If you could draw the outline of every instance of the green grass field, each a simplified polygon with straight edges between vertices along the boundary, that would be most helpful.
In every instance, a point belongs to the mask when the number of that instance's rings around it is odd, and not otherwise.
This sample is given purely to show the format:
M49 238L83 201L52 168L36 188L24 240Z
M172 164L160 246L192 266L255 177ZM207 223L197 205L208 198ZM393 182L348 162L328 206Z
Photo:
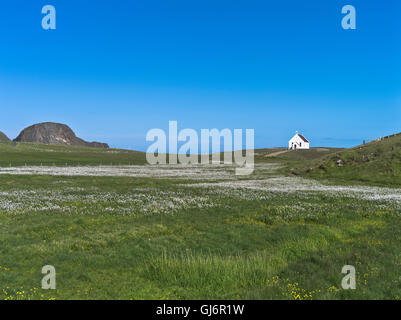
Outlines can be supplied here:
M333 154L352 151L335 150L307 155L294 154L269 158L264 156L267 150L259 150L254 175L239 178L234 175L231 167L128 167L116 165L144 165L144 153L115 150L98 150L87 148L0 143L0 249L0 299L401 299L401 206L400 189L383 187L383 180L375 188L373 180L355 185L355 179L336 178L334 172L326 177L319 173L316 180L293 175L292 170L326 162ZM57 290L41 290L41 270L44 265L54 265L57 273ZM342 290L343 265L354 265L357 273L356 290ZM40 174L41 166L64 167L68 175ZM8 172L10 162L13 166L38 166L38 174L23 174L15 168ZM108 165L104 169L110 176L90 170L82 165Z
M0 167L13 166L35 165L52 166L69 166L92 165L120 165L145 164L146 161L145 154L141 152L117 149L98 149L85 147L75 146L47 145L28 143L4 142L0 144Z

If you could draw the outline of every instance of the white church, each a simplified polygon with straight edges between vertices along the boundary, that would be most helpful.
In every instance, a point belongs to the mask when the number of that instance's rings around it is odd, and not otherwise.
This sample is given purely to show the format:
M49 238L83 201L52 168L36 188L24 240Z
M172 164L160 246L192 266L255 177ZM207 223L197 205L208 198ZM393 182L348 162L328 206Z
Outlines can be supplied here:
M297 130L296 133L289 141L289 150L306 149L310 149L310 145L309 141L302 135L297 133L299 132Z

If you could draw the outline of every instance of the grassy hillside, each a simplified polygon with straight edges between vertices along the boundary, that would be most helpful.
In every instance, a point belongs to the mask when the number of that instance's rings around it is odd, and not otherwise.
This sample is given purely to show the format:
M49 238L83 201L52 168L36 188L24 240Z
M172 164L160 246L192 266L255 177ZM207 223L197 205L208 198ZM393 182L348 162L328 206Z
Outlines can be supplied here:
M373 184L388 185L401 185L401 134L397 134L378 141L374 141L370 143L332 154L307 164L304 163L297 167L297 173L304 174L309 177L318 178L334 179L338 182L355 182L359 183L364 182Z
M307 162L311 160L319 159L325 156L341 151L346 150L343 148L327 148L317 147L306 150L289 150L285 148L255 149L255 162L263 162L271 160L278 160L281 162L285 162L285 161L294 163Z
M282 174L289 175L297 174L295 175L305 174L308 168L310 168L312 164L318 163L322 159L330 155L335 154L346 149L334 148L312 148L308 150L288 150L287 148L283 148L261 149L255 150L255 164L268 163L279 163L283 167L278 171Z
M307 161L312 160L319 159L325 156L341 151L346 150L342 148L323 148L319 147L317 148L312 148L308 150L291 150L286 152L279 155L278 154L278 158L283 159L290 160Z
M105 149L84 147L72 146L50 145L27 143L3 142L0 145L0 166L9 166L36 165L76 166L77 165L97 165L101 164L105 165L116 164L120 164L124 165L131 164L143 164L146 162L145 153L141 152L118 149Z

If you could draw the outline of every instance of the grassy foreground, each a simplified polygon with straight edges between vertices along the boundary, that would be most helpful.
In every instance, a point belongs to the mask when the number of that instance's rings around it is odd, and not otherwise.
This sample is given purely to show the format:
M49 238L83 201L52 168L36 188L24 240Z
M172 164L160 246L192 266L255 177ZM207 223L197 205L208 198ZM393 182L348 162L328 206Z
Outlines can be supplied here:
M280 148L259 150L256 154L257 167L253 176L236 178L230 168L205 169L201 168L172 169L172 177L165 168L131 169L141 174L128 177L87 176L85 166L145 164L144 153L130 151L26 144L0 143L0 167L19 166L37 166L64 167L67 173L80 171L78 176L24 175L0 174L0 299L401 299L401 205L399 189L375 188L361 185L397 186L398 137L382 144L372 143L361 149L341 150L316 148L308 152L285 152ZM46 265L54 265L57 273L57 290L41 290L42 267ZM357 290L343 290L341 269L345 264L356 267ZM328 183L287 176L305 172L308 167L314 167L306 175ZM108 167L107 172L119 172L125 168ZM335 166L339 158L344 162L343 168ZM378 162L387 159L383 171Z
M181 179L110 177L69 177L0 175L0 299L401 299L401 224L399 204L378 199L374 201L344 194L314 192L277 192L261 189L201 187L196 180ZM57 290L41 290L42 267L48 264L55 266L57 274ZM357 290L345 290L341 289L342 267L349 264L355 266L357 273ZM259 180L271 177L256 173L254 179ZM242 183L234 179L229 184Z

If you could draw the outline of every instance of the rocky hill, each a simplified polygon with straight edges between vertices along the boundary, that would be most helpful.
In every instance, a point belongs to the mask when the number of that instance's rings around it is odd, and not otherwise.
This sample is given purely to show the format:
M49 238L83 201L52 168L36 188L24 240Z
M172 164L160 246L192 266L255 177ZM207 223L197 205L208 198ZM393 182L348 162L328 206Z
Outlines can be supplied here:
M46 122L33 125L24 129L14 141L23 142L41 143L48 144L70 145L77 146L83 146L99 148L110 148L106 143L94 142L87 142L82 139L77 137L70 127L64 124L54 123L50 122Z
M10 140L4 133L0 131L0 142L9 142Z

